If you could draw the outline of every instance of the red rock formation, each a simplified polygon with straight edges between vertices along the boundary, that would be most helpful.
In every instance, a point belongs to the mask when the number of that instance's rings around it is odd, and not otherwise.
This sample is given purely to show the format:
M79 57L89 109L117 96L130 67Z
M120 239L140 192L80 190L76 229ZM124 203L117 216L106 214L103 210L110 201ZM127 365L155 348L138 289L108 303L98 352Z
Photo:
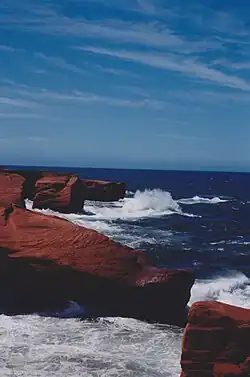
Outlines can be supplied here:
M29 312L35 310L49 308L66 301L73 300L90 308L96 308L98 314L116 315L183 324L185 315L185 308L190 296L190 290L194 281L193 272L182 270L170 270L156 268L147 263L144 254L123 246L94 231L80 227L62 219L30 211L15 206L11 208L0 208L0 254L1 258L0 271L1 282L0 289L0 303L6 302L13 312L18 311Z
M9 169L5 167L0 167L0 171L11 174L16 174L20 175L25 179L24 188L24 198L27 199L33 200L35 195L35 188L36 182L40 179L44 177L51 176L72 176L72 174L60 173L48 171L38 170L23 170L19 169L15 170Z
M58 175L50 174L52 175L47 175L37 181L35 187L35 195L33 204L33 208L44 209L51 209L55 211L66 213L72 213L81 212L83 208L85 191L84 187L81 181L77 176L65 175Z
M0 205L7 205L11 203L19 205L24 207L24 184L25 180L22 176L15 174L11 174L3 172L0 172Z
M88 200L105 201L105 202L112 201L116 201L125 197L126 186L124 183L116 182L112 182L96 180L90 180L82 179L84 194L87 197L84 199ZM45 177L53 176L56 177L70 177L76 174L70 173L59 173L50 171L34 170L11 170L5 167L0 167L0 172L7 172L10 174L17 174L22 176L25 178L24 191L24 198L29 198L27 199L33 200L35 196L36 192L36 187L35 189L36 182Z
M235 377L233 376L245 377L250 376L250 310L236 307L218 302L198 302L193 304L189 312L187 325L184 333L181 364L182 366L182 377Z
M86 200L101 201L107 202L112 201L116 201L125 197L126 186L124 183L116 182L111 182L96 180L92 180L82 179L82 181L87 187L86 196Z

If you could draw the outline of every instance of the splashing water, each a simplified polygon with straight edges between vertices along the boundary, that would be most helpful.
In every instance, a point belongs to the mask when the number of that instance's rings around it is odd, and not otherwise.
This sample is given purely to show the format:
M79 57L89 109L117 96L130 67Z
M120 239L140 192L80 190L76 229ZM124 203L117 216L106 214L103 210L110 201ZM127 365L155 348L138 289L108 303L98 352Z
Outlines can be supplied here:
M236 271L236 272L231 271L228 275L206 280L197 280L192 289L191 294L191 298L189 304L190 305L197 301L204 301L214 300L237 306L246 308L250 308L250 280L247 276L242 273Z
M170 215L175 213L182 214L182 211L178 203L174 200L169 192L164 191L157 189L152 190L138 191L134 194L134 197L128 198L123 199L125 200L120 201L118 206L114 206L110 207L104 206L86 205L85 208L86 211L92 213L95 217L99 219L103 219L103 218L112 220L121 219L128 219L126 220L134 219L150 217L157 217L165 215Z
M73 377L81 376L88 377L176 377L180 375L180 358L182 329L166 326L155 326L131 319L121 318L111 318L101 319L96 322L72 319L44 318L36 316L20 316L12 317L0 316L0 350L1 356L0 361L1 371L3 376L48 377L60 377L64 376Z
M192 197L194 198L190 198L182 199L178 200L178 203L187 205L200 204L217 204L221 203L228 202L228 200L222 199L218 197L210 198L203 197L197 196Z

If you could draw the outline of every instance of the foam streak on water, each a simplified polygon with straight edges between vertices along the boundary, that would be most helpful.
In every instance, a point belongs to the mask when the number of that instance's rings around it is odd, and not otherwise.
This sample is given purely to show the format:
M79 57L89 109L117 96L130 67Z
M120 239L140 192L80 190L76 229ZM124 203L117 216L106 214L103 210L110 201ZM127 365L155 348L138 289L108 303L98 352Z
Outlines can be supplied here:
M191 298L189 303L190 305L195 302L204 300L207 301L214 300L237 306L246 308L250 308L250 280L242 273L236 271L232 271L223 276L218 276L212 279L197 280L191 291Z
M196 196L192 197L194 198L187 198L178 200L178 203L183 204L189 205L198 204L217 204L226 202L229 200L222 199L218 197L211 198Z
M154 190L137 191L134 196L120 201L117 205L114 205L110 207L105 206L101 207L95 207L92 205L85 205L85 211L91 213L98 219L105 219L110 220L123 219L130 220L142 218L152 217L156 217L174 214L172 213L183 214L179 204L172 198L171 193L156 189Z
M147 229L147 234L142 226L136 224L136 222L145 219L156 219L165 216L178 215L188 217L196 217L191 213L184 213L177 201L173 199L170 193L159 189L139 191L135 193L129 192L129 196L131 196L117 202L104 203L100 202L93 202L87 201L84 206L84 213L80 214L63 214L58 212L54 212L48 209L40 210L35 210L48 215L55 215L59 217L67 219L75 224L96 230L128 246L136 248L140 247L141 242L146 242L149 244L156 244L167 238L172 233L167 231L161 231L158 229ZM32 210L32 202L26 199L26 207Z
M0 315L0 366L4 376L13 376L11 364L15 372L15 376L40 377L74 376L101 377L179 377L182 330L166 326L162 328L130 319L104 319L94 322L71 319L47 318L35 316L9 318ZM220 262L221 251L214 246L221 244L231 248L242 246L246 247L250 241L237 232L235 237L225 231L227 224L223 227L223 235L212 217L211 228L207 213L213 213L213 209L220 210L220 205L226 201L230 203L230 198L197 196L175 200L169 192L156 189L128 193L125 199L115 203L85 202L85 213L65 215L44 209L42 213L59 216L79 225L99 231L122 243L139 249L146 243L149 249L157 252L159 245L167 257L167 265L177 253L178 265L187 256L198 258L201 252L204 257L199 259L201 265ZM216 300L242 307L250 308L250 279L243 273L236 270L215 275L206 279L198 279L192 289L189 305L197 301ZM185 244L182 249L182 242L169 252L168 241L185 234L189 231L187 238L192 235L197 243ZM75 303L61 314L68 317L80 310ZM201 213L204 217L194 217L193 212L203 206L207 210ZM208 234L214 235L206 242L204 234L199 232L206 228ZM27 208L32 209L32 202L26 201ZM215 248L207 251L207 245ZM243 256L247 255L247 250L243 249ZM180 228L175 229L176 224L181 224ZM170 219L174 219L172 229ZM231 256L236 251L231 249ZM195 204L202 204L202 206L192 206ZM215 255L209 259L210 253Z
M43 377L60 377L64 376L73 377L150 377L177 377L180 372L179 360L180 360L181 340L182 330L167 327L161 328L134 320L118 318L114 319L101 319L97 322L81 321L72 319L42 318L35 316L19 316L12 318L0 315L0 361L1 375L8 376Z

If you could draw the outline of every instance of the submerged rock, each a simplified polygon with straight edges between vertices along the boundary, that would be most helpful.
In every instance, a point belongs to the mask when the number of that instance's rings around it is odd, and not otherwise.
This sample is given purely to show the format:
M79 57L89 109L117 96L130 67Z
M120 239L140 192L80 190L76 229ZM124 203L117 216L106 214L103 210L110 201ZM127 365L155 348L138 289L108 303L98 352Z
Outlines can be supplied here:
M33 204L33 208L44 209L49 209L60 212L67 213L73 213L82 212L84 203L85 193L85 189L81 181L77 176L67 175L56 175L51 174L43 177L36 182L35 189L35 195Z
M96 180L92 180L82 179L82 181L87 187L87 189L85 195L86 200L98 201L102 201L107 202L116 201L125 197L126 187L125 183L117 182L112 182Z
M192 272L184 270L172 270L156 268L149 264L142 252L135 251L111 240L107 237L92 230L81 227L59 218L27 210L16 206L0 208L0 255L1 259L0 270L1 283L0 288L0 297L1 303L5 302L11 313L56 310L70 301L75 302L90 310L91 315L106 315L132 317L147 320L184 325L186 320L186 306L190 296L190 290L194 282L194 277Z
M24 189L25 179L21 176L17 174L10 174L6 172L0 172L0 206L12 204L11 203L24 207Z
M193 304L189 312L187 325L184 333L181 362L182 370L182 377L245 377L250 376L250 310L237 307L218 302L198 302Z

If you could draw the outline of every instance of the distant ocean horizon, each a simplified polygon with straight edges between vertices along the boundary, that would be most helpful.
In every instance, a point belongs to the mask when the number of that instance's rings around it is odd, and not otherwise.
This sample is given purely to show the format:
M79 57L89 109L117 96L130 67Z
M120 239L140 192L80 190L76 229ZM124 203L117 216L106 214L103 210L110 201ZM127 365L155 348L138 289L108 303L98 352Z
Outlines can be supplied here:
M195 273L196 281L192 289L190 303L202 300L216 300L250 309L250 174L241 172L182 171L147 170L56 167L40 167L38 169L77 173L81 178L122 181L127 185L126 198L114 203L85 202L83 213L73 214L59 214L47 209L40 211L46 214L60 216L78 225L96 230L123 244L142 251L148 255L154 265L172 268L191 268ZM14 370L25 370L26 376L35 376L47 377L46 372L42 371L41 365L56 376L69 376L82 375L86 376L163 377L177 377L180 373L180 361L182 330L172 326L158 326L124 318L102 318L94 323L88 320L81 322L71 317L80 314L82 309L75 303L71 303L60 316L69 317L64 321L58 318L34 316L20 316L16 318L0 317L0 327L9 327L9 332L0 346L0 351L4 358L8 359L8 352L18 359L25 350L27 339L29 339L32 356L23 369L17 361ZM35 169L31 166L10 166L14 169ZM32 203L26 200L27 209L32 209ZM19 343L19 348L15 348L15 342Z
M0 167L7 167L11 169L15 169L19 168L39 170L39 169L44 170L52 169L54 172L58 169L64 171L65 169L70 170L78 169L97 170L121 170L152 171L165 171L188 172L196 172L227 173L236 173L250 174L250 166L244 167L225 167L221 166L213 167L200 167L202 168L194 167L187 166L186 168L182 167L164 167L166 168L160 167L156 168L144 167L136 167L136 163L134 167L124 167L100 166L92 166L88 165L84 166L72 165L68 165L62 164L64 165L44 164L46 165L40 164L35 165L19 164L9 164L7 163L0 165Z

